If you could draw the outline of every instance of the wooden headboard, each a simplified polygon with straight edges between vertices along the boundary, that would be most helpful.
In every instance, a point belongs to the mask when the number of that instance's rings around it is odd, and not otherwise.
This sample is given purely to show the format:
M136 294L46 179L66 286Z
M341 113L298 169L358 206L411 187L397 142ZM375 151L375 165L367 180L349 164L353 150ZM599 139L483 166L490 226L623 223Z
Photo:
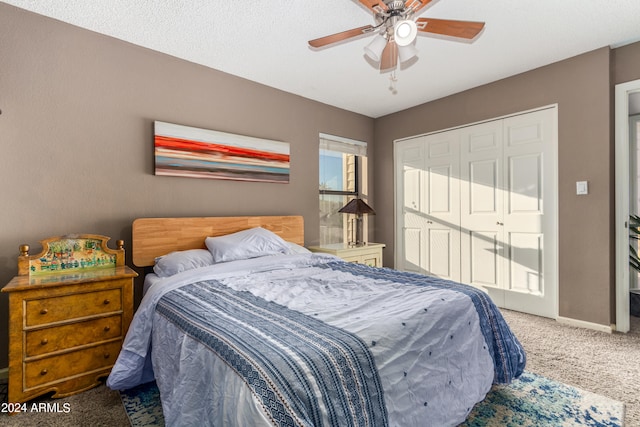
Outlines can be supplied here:
M302 216L246 216L242 217L197 217L175 218L141 218L134 220L132 230L132 250L133 264L140 267L154 266L155 258L173 251L205 248L205 238L218 236L232 233L255 227L262 227L275 233L287 241L302 245L304 245L304 224Z

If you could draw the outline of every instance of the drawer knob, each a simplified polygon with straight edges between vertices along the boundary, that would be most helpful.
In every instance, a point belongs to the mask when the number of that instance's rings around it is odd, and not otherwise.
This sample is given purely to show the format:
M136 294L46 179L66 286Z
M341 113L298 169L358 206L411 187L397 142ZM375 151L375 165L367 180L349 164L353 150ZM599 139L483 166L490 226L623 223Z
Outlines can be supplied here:
M103 302L104 305L106 305L110 304L110 300L109 299L105 299Z
M110 357L110 353L106 352L108 353L104 353L104 357L105 359L109 359Z
M47 314L48 312L49 311L45 308L43 308L42 310L41 308L40 314L43 315Z
M41 345L45 345L48 344L48 339L44 338L41 341Z
M108 325L104 327L104 331L106 332L110 331L110 325L109 327Z
M41 369L40 375L44 376L45 375L49 372L48 371L47 369L43 369L42 371Z

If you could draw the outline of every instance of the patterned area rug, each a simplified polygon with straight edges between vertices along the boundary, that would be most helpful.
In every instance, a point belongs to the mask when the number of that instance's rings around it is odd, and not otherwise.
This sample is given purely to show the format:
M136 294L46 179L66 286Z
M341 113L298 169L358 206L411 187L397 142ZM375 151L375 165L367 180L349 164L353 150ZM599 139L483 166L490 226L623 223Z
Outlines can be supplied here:
M519 378L508 385L497 385L493 387L484 400L475 406L466 422L461 425L467 427L496 426L571 426L618 427L623 425L624 415L624 403L592 393L525 371Z
M566 385L526 371L519 379L506 386L494 386L485 399L476 405L465 423L460 427L507 426L568 426L622 427L624 417L624 405L620 402ZM148 383L121 393L123 404L133 427L154 426L165 426L156 383Z
M160 402L159 391L155 382L143 384L128 390L122 391L120 393L124 408L130 421L132 427L156 426L161 427L165 425Z

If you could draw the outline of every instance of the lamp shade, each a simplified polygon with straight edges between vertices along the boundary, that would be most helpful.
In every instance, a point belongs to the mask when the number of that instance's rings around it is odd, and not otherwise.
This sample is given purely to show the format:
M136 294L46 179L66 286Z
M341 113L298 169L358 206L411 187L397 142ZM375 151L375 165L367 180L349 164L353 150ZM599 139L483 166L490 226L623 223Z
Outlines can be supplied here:
M414 44L408 44L410 45L402 46L398 46L398 53L400 62L404 62L416 56L418 52L418 51Z
M415 39L417 35L417 27L416 23L412 20L411 19L399 21L394 25L394 40L398 46L406 46L412 43Z
M349 201L346 205L341 208L338 212L343 213L347 213L359 215L366 214L370 214L375 215L375 211L367 204L363 200L356 198Z
M379 34L364 48L365 54L372 60L376 62L380 61L382 53L387 44L387 39L383 36Z

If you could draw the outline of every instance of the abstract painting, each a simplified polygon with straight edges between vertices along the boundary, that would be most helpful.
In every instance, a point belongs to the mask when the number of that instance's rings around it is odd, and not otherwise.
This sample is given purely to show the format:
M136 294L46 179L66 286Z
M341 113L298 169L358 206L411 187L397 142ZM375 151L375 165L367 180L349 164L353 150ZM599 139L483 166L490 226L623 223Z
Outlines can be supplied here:
M289 144L284 142L268 140L197 128L155 121L154 143L155 147L155 171L156 175L264 182L289 183L290 157Z

